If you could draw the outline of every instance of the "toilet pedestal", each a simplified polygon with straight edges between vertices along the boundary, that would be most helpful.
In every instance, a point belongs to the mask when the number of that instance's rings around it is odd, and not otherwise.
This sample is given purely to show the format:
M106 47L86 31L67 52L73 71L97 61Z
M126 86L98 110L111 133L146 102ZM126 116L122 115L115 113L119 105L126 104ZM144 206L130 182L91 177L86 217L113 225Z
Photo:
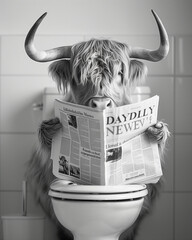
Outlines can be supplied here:
M136 200L132 201L110 202L94 202L64 201L60 201L56 199L52 199L55 214L62 225L69 229L72 233L74 237L74 240L118 240L122 232L123 232L134 223L138 216L140 212L141 208L143 204L143 198Z

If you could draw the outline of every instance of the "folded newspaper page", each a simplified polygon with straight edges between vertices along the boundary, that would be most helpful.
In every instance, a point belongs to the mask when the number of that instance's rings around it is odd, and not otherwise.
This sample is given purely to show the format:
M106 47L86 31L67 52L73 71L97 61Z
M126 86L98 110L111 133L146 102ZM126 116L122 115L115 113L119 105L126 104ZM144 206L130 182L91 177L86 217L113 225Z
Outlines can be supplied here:
M69 180L82 184L107 185L112 185L136 183L156 183L162 175L162 171L157 143L154 142L144 133L147 128L153 125L157 122L157 117L159 100L159 96L155 96L144 101L119 107L111 108L101 111L88 107L60 101L55 99L55 116L59 118L63 126L62 130L54 137L52 143L51 158L53 161L53 173L57 178Z

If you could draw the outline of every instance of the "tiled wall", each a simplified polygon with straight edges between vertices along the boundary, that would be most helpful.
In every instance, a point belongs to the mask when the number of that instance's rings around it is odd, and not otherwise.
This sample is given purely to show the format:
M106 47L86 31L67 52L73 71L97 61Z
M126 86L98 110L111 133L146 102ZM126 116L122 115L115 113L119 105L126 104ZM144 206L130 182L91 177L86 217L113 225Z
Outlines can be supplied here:
M167 58L163 61L159 63L152 63L146 62L149 70L149 76L145 83L151 87L152 95L156 94L160 95L160 102L159 119L168 123L171 134L168 144L165 159L166 168L165 177L165 186L157 202L151 215L146 219L141 227L140 233L137 240L190 240L192 235L192 230L191 226L192 218L192 188L191 184L192 180L192 163L191 159L192 151L192 110L191 106L192 100L192 62L191 58L192 54L192 36L170 36L170 52ZM21 200L21 186L26 166L26 163L29 158L32 147L35 142L35 131L33 122L32 107L32 103L42 101L42 94L44 87L50 86L54 86L52 80L48 77L47 70L48 64L44 63L37 63L30 60L26 55L23 48L24 40L24 35L0 35L0 78L0 215L14 215L21 214L22 209ZM87 35L69 36L52 36L38 36L36 39L39 48L53 47L65 44L68 45L92 37ZM116 36L106 36L136 46L141 46L149 48L155 48L158 44L158 36ZM38 215L43 213L40 207L35 204L32 194L28 191L28 213ZM46 219L45 239L48 240L56 239L55 234L55 230L50 221Z

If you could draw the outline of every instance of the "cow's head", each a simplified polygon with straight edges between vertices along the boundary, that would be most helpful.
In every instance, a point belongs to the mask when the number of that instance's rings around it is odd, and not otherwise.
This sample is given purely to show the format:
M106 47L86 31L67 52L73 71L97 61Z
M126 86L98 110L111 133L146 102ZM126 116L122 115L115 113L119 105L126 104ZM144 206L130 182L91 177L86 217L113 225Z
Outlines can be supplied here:
M143 79L147 73L147 68L142 62L135 59L142 59L155 62L163 59L168 54L169 48L169 40L165 29L161 21L155 12L152 11L153 14L158 26L160 38L160 47L156 50L149 50L135 47L131 47L125 44L114 41L93 39L70 46L64 46L48 50L38 51L34 45L34 38L37 28L47 13L43 14L34 24L26 37L25 48L28 55L35 61L42 62L54 61L50 66L49 70L53 78L57 82L58 88L66 94L68 101L101 109L108 107L118 106L130 103L130 91L132 88L138 81Z

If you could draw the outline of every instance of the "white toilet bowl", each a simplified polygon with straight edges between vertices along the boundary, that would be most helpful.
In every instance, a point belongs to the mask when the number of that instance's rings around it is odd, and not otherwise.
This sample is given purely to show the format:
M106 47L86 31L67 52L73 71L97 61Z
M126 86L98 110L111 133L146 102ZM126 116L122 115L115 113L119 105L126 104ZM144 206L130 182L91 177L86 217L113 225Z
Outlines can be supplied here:
M117 240L122 232L133 224L137 218L143 205L144 197L148 193L145 185L134 185L136 184L129 185L107 186L79 185L72 184L70 181L58 180L51 183L49 194L51 197L53 206L56 216L62 225L69 229L73 234L75 240Z

